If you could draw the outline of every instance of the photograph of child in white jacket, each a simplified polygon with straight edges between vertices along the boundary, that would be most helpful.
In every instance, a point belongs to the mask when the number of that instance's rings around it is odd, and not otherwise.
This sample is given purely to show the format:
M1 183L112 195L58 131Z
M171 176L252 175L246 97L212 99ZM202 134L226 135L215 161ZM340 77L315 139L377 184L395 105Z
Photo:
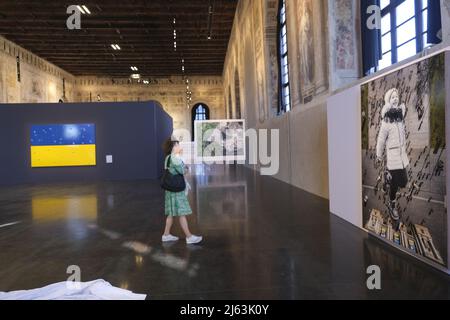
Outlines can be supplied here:
M362 205L363 225L367 231L391 244L405 248L408 252L438 264L448 266L449 246L447 202L447 186L448 176L446 164L448 160L446 146L448 142L446 121L449 93L445 86L446 72L446 55L440 54L384 75L366 83L361 86L361 113ZM426 234L426 238L420 238Z
M389 210L391 218L395 221L400 220L399 212L397 205L397 194L401 188L406 188L408 181L407 168L410 164L407 152L406 129L405 123L406 107L404 104L400 104L400 97L397 89L393 88L386 92L385 97L385 104L382 110L381 128L377 140L376 153L377 161L380 165L385 159L387 168L386 181L389 186L389 195L390 197Z

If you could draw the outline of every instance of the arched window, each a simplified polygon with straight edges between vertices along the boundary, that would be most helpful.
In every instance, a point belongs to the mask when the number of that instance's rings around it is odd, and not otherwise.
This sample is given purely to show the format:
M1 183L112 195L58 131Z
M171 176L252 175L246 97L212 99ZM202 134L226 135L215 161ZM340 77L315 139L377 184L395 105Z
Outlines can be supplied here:
M209 120L209 110L207 106L202 104L198 104L195 108L194 106L195 116L194 121Z
M229 95L228 106L229 104L228 111L228 119L233 119L233 107L232 100L231 89L229 88Z
M280 86L279 95L279 107L278 114L291 111L290 93L289 74L288 52L287 33L286 6L286 0L279 0L278 25L278 36L279 76L279 88Z
M195 121L199 121L210 120L210 111L209 107L205 104L201 103L197 103L192 109L192 139L193 141L195 137L194 133L195 127Z
M240 96L240 83L238 71L236 69L235 74L235 91L236 115L236 119L241 119L242 117L241 107Z

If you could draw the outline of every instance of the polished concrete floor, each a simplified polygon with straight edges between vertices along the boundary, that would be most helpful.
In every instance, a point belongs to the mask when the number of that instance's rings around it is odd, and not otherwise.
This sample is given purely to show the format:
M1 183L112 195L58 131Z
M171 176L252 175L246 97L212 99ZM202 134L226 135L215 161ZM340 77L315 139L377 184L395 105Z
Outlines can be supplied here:
M327 201L268 177L260 177L247 168L233 167L198 167L189 178L192 186L190 200L195 214L189 218L193 231L204 236L206 241L200 246L188 246L183 242L162 246L160 239L163 226L163 194L156 181L114 182L91 184L61 184L0 188L0 291L31 289L66 280L69 276L66 272L70 265L80 266L82 281L103 279L116 286L147 294L149 299L450 299L450 282L448 277L368 237L364 232L329 214ZM382 273L382 291L368 291L366 284L366 268L371 265L380 265ZM173 232L181 236L178 226Z

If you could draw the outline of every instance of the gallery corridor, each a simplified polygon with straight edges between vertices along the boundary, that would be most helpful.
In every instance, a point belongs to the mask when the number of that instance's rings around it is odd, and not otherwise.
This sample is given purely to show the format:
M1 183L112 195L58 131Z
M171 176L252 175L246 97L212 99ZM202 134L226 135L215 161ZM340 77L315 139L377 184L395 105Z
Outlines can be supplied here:
M201 233L205 239L201 246L189 247L183 241L169 245L162 245L160 240L164 218L164 197L157 181L112 182L6 187L0 188L0 291L31 289L66 280L70 276L67 272L69 266L79 266L83 282L102 278L115 286L146 294L148 299L394 299L450 299L450 286L447 277L371 238L364 232L330 214L327 201L269 177L263 177L244 167L214 167L200 166L189 177L192 188L189 199L194 211L190 221L195 232ZM371 265L380 265L382 272L382 291L369 291L366 286L366 268ZM182 235L177 225L176 234Z

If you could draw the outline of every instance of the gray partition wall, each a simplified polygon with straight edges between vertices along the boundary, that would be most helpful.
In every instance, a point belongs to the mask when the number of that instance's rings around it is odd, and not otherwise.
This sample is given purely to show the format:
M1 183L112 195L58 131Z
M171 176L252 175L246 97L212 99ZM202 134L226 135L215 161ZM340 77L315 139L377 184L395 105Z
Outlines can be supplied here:
M62 104L0 104L0 185L57 182L72 182L114 180L156 179L160 177L163 165L163 155L161 149L164 140L171 136L173 129L172 119L162 108L159 103L151 101L138 103L84 103ZM96 166L84 167L31 168L31 162L30 130L32 125L49 125L53 124L96 124ZM106 162L106 156L112 156L113 163Z

